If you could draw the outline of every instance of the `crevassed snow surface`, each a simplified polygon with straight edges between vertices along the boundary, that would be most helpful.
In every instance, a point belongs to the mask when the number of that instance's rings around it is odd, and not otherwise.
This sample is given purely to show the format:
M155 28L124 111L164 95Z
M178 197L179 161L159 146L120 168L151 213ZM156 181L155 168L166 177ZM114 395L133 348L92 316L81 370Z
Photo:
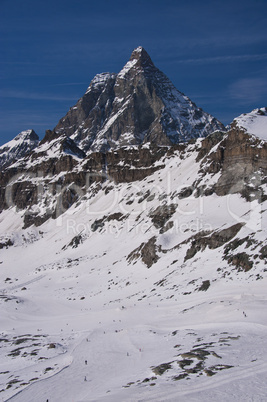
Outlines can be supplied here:
M255 109L251 112L246 114L243 114L233 120L236 122L237 126L244 129L250 134L254 135L260 138L260 139L267 140L267 108L265 107L259 109Z

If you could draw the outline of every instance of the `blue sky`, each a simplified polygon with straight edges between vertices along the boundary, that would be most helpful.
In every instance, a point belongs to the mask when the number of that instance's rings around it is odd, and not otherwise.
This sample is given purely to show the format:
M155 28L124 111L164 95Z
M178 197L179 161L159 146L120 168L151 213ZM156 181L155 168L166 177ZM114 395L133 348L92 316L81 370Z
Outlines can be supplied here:
M53 129L57 123L85 92L95 74L102 72L119 72L129 58L133 49L141 45L147 50L156 66L165 73L179 90L191 98L197 105L227 124L240 114L267 105L267 0L186 1L174 0L97 1L85 0L0 0L0 145L10 140L22 130L33 128L42 139L46 129Z

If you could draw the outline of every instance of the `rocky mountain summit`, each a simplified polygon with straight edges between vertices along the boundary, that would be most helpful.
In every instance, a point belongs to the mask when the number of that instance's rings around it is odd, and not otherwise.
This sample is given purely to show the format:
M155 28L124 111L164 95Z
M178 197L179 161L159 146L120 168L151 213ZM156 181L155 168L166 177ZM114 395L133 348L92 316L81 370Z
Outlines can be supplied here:
M0 147L0 169L4 169L6 167L10 165L17 160L24 157L39 145L39 138L37 134L32 130L27 130L20 133L11 141L7 143Z
M96 75L85 94L69 111L66 116L61 119L54 130L55 135L65 134L73 139L77 146L86 152L90 150L95 151L119 148L123 146L138 145L150 142L157 145L170 145L188 141L193 138L204 137L216 130L223 130L224 126L216 119L196 106L189 98L177 90L168 78L159 69L155 67L150 57L143 47L139 47L132 52L130 59L118 74L110 73L104 73Z

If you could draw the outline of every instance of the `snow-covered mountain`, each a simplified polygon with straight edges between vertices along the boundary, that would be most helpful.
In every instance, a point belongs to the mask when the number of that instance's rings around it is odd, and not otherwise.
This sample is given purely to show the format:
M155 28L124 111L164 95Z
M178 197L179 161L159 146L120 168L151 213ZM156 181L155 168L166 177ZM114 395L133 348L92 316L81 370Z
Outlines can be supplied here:
M27 130L20 133L12 140L0 147L0 170L10 165L17 160L24 157L35 148L39 145L39 138L37 134L32 130Z
M168 125L159 126L168 110L169 115L186 104L183 126L200 127L190 119L194 114L187 97L172 105L172 96L164 84L155 84L158 70L154 70L156 79L143 86L155 101L161 88L157 119L151 123L160 137L153 137L153 132L145 124L147 93L142 107L137 105L130 95L116 110L115 93L112 105L108 102L109 85L117 92L116 82L127 90L131 82L133 90L140 88L136 83L154 67L143 49L138 48L119 75L106 74L97 77L88 89L88 103L81 102L69 115L76 124L60 129L50 131L35 149L0 172L0 328L0 397L4 401L133 401L260 401L266 400L267 344L267 277L267 173L266 108L261 108L235 119L227 132L223 129L193 140L189 134L190 142L176 143L176 136ZM124 113L140 116L139 127L147 127L144 135L132 125L127 138L113 137ZM86 107L92 124L87 132L85 126ZM85 123L78 133L78 116ZM105 117L99 127L99 109ZM88 105L95 95L93 106Z
M96 75L85 94L69 111L66 116L62 118L54 130L56 134L63 133L69 136L75 141L76 145L85 151L91 150L96 151L103 149L118 148L122 146L137 145L149 142L159 145L169 145L181 142L185 142L193 138L204 137L217 129L223 130L224 126L216 119L196 106L189 98L177 90L165 74L156 68L144 48L139 47L132 52L130 59L118 74L110 73L104 73Z
M267 140L267 132L266 128L267 122L267 108L263 106L263 108L254 109L253 111L249 113L245 113L234 119L233 123L232 124L241 129L244 130L250 134L254 135L262 139Z

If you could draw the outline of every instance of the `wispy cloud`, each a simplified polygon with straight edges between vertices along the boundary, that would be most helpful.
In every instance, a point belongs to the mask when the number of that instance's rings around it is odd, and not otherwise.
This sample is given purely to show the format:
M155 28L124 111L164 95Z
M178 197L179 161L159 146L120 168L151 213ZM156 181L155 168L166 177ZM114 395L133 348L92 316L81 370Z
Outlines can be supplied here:
M209 57L193 58L189 58L177 60L176 59L175 63L182 64L203 64L218 63L222 63L249 61L254 61L267 60L267 53L262 53L264 54L256 54L234 55L229 55L221 56Z
M50 85L53 86L77 86L84 85L88 85L88 82L70 82L66 83L62 83Z
M261 101L266 103L267 83L267 79L260 77L256 77L254 78L249 78L241 79L235 82L229 87L228 91L231 98L237 101L242 104L259 103L259 106L264 106L266 105L261 105Z
M240 35L233 35L231 31L227 34L222 35L220 34L216 34L207 36L205 33L199 36L195 35L181 38L177 37L174 37L168 40L167 42L165 37L159 39L157 42L162 45L166 41L166 46L173 50L174 48L179 49L185 50L192 49L197 49L202 48L203 50L207 49L212 50L216 49L221 50L222 48L229 49L234 49L232 48L240 49L241 47L245 49L246 47L258 45L264 43L266 44L266 35L262 34Z
M3 98L24 99L32 100L49 101L77 101L79 97L80 96L63 96L55 94L47 94L35 92L22 91L12 90L2 90L0 96Z

